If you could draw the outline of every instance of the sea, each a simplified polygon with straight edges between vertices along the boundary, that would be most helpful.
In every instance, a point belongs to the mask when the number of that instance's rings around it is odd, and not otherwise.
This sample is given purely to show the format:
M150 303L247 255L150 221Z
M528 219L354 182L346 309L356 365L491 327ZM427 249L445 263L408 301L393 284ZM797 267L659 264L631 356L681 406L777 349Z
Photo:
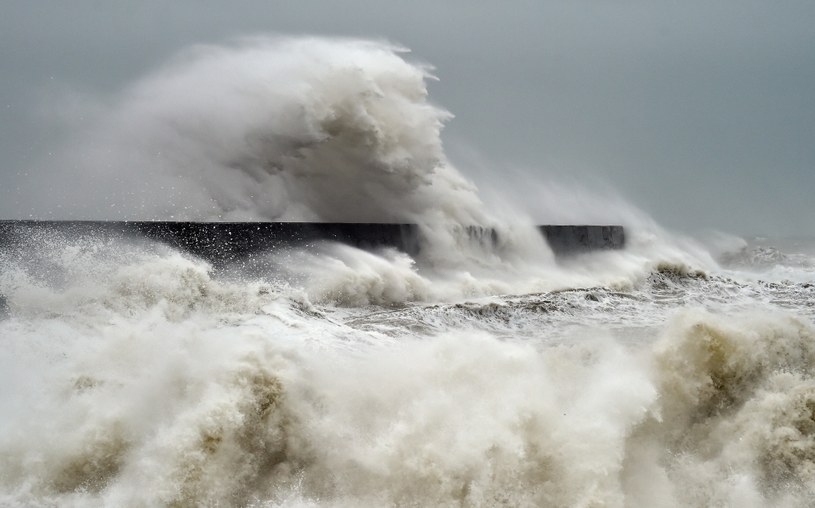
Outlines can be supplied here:
M415 222L422 228L423 247L413 256L391 248L363 249L327 241L260 252L230 263L215 263L146 238L71 233L47 227L0 246L0 505L69 507L238 506L267 507L494 506L611 507L812 507L815 491L815 239L740 236L710 231L693 235L664 229L647 216L607 207L590 211L548 195L554 214L534 216L493 204L443 152L440 131L451 116L426 98L430 68L411 62L401 49L380 42L319 38L264 38L190 49L120 94L93 128L68 144L61 165L79 169L58 207L67 217L120 218L123 209L142 216L194 220L295 220ZM565 215L571 221L606 219L626 226L626 247L556 257L533 225ZM497 230L497 241L484 242L465 233L473 223Z

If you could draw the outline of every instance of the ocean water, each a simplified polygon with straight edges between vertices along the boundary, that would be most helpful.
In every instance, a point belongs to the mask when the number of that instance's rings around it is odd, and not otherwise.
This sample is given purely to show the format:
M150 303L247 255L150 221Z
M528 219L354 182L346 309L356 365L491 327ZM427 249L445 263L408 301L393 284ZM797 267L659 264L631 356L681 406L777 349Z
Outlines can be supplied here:
M195 48L128 89L64 155L77 161L116 210L68 192L59 209L74 217L96 211L110 219L125 209L142 217L414 221L422 226L426 243L417 258L389 249L366 251L327 242L304 248L263 252L233 265L218 266L145 239L66 235L57 229L0 245L0 506L571 506L668 507L689 506L812 506L815 485L815 239L742 238L713 232L695 238L666 230L625 206L569 210L552 195L548 207L578 222L596 213L627 226L627 248L556 258L531 225L542 219L482 202L478 189L444 155L439 132L449 115L427 101L428 68L408 62L397 48L374 42L320 39L262 39L224 47ZM462 224L494 227L502 241L486 244L460 234ZM140 192L151 181L159 191Z

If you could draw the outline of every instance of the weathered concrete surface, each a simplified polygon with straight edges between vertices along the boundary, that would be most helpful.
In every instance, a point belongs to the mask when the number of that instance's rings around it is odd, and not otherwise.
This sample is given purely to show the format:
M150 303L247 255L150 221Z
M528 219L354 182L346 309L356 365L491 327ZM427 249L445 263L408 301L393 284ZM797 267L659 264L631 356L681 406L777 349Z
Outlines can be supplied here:
M166 243L212 261L226 261L259 251L287 246L304 245L320 240L332 240L363 248L390 246L414 255L420 250L419 227L414 224L342 223L268 222L180 222L158 221L0 221L0 245L24 243L32 234L53 231L69 236L93 235L114 236L140 236ZM625 233L622 226L594 225L547 225L538 227L557 256L601 249L619 249L625 246ZM494 230L475 227L467 229L468 233L497 242L498 234Z
M625 245L625 232L623 227L618 225L544 225L538 227L544 235L555 254L567 254L604 249L622 249Z

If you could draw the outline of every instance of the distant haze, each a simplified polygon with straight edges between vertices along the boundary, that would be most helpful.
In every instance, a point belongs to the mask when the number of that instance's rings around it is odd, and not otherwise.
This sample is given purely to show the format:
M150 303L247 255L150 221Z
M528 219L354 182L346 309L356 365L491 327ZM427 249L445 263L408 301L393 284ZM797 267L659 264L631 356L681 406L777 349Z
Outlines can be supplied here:
M815 233L815 29L815 2L742 0L666 2L643 1L439 2L284 2L252 1L235 4L207 1L109 3L87 0L60 3L13 0L5 3L0 28L0 218L36 215L47 208L40 200L61 189L30 190L45 166L51 167L70 131L88 127L95 107L116 101L118 93L193 43L221 43L240 36L266 34L351 36L390 41L413 50L407 60L434 64L439 81L429 84L430 101L454 113L441 135L448 157L484 191L499 182L508 194L516 193L526 205L534 205L529 189L550 184L559 188L584 187L621 196L665 225L688 230L715 228L741 234L789 235Z

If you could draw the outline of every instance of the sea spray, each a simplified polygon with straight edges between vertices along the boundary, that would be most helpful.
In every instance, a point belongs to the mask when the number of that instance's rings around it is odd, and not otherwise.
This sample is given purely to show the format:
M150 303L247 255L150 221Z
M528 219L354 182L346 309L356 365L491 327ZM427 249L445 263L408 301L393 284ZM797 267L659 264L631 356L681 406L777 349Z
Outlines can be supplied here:
M624 212L632 250L643 256L585 257L592 265L580 282L573 268L564 276L530 217L515 207L484 207L475 185L445 156L440 131L451 115L428 100L426 81L433 77L428 66L409 61L403 48L391 44L357 39L257 37L222 45L202 45L187 49L98 108L90 127L75 133L35 187L38 193L57 188L59 195L48 196L61 218L232 220L294 220L412 222L420 224L422 248L411 266L417 278L434 281L432 292L418 282L393 301L455 298L459 295L529 292L591 284L620 284L657 258L683 263L692 254L692 264L704 269L715 264L701 252L661 230L642 214L631 210ZM574 220L577 206L565 198L561 188L543 189L530 181L530 190L549 211L557 209ZM301 273L298 258L309 259L315 251L290 256L295 266L276 258L272 264L286 271ZM345 267L374 263L374 258L350 260L355 254L346 250L340 256ZM381 265L368 288L389 284L380 275L390 270ZM306 285L325 295L340 294L320 282ZM339 300L381 302L381 297L363 295ZM479 238L470 228L496 232L494 238ZM338 256L328 256L324 263L336 263Z
M345 38L251 38L226 46L198 46L185 51L117 96L89 130L77 133L42 191L53 186L54 181L68 180L63 195L53 196L62 216L91 218L262 219L407 222L436 221L479 222L481 212L474 186L459 174L443 153L439 131L450 114L428 102L425 80L432 77L427 66L409 63L401 57L405 50L389 44ZM92 197L83 189L92 180L95 192Z

